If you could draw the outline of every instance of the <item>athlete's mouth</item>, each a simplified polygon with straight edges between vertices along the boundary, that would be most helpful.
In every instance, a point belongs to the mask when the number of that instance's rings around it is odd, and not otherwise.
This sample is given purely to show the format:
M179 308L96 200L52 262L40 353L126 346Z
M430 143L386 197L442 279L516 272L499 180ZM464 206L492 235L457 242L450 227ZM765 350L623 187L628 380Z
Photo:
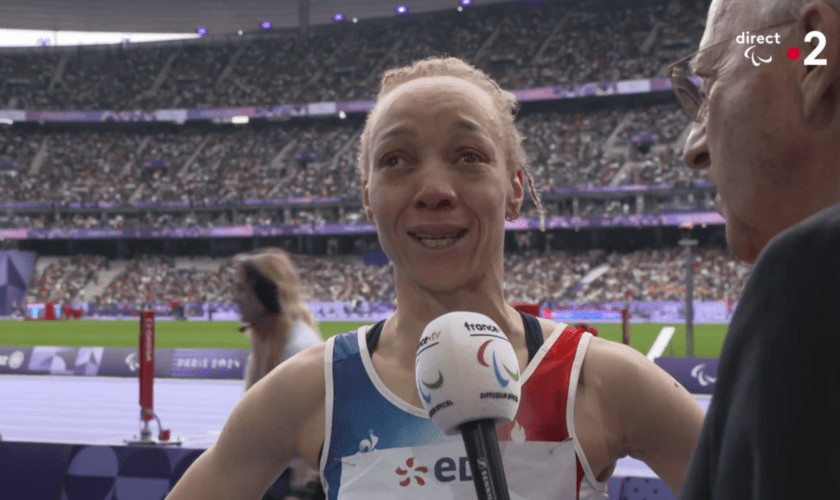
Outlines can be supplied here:
M445 246L453 244L462 238L468 231L467 229L462 229L457 231L453 231L446 233L431 234L425 233L416 233L409 231L408 234L417 241L428 247L436 247Z

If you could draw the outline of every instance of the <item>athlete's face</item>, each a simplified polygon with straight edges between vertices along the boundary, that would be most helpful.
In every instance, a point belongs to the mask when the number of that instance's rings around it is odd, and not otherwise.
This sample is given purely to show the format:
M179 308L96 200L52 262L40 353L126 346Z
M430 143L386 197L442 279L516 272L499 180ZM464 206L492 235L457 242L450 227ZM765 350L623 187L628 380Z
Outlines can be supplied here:
M375 223L381 245L395 265L398 281L402 276L426 290L447 291L472 283L476 284L494 273L501 282L503 239L506 212L515 214L522 197L522 185L507 167L495 109L488 94L468 81L452 77L426 77L403 84L383 99L371 123L371 163L368 177L363 183L363 201L368 217Z

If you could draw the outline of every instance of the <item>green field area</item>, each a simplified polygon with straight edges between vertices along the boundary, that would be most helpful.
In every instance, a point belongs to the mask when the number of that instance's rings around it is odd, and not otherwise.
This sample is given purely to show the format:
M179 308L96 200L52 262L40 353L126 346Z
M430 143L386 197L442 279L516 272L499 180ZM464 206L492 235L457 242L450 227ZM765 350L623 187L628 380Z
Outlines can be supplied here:
M84 320L78 321L23 321L1 320L0 325L0 346L33 346L42 345L65 346L96 346L129 347L137 346L139 334L139 320L111 321ZM238 332L240 322L230 321L157 321L155 343L157 347L181 347L202 348L219 347L249 349L250 345L244 334ZM676 333L664 355L685 356L685 324L631 324L631 346L646 354L663 326L676 326ZM718 357L728 325L700 324L694 325L695 355L702 357ZM362 322L339 322L325 321L318 324L323 339L351 330L368 323ZM621 342L621 325L616 323L592 323L597 329L601 337Z

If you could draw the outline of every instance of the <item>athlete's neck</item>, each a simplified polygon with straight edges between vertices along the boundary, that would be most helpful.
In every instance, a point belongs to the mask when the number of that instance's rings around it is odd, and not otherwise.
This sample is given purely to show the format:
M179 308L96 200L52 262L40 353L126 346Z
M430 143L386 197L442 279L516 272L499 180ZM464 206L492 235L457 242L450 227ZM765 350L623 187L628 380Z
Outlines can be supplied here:
M520 315L504 301L472 303L464 303L447 306L441 303L429 304L399 299L395 313L386 321L375 351L386 358L399 360L401 366L413 370L418 343L427 324L436 318L449 312L460 311L467 311L481 313L491 318L516 346L519 337L524 337L524 329Z

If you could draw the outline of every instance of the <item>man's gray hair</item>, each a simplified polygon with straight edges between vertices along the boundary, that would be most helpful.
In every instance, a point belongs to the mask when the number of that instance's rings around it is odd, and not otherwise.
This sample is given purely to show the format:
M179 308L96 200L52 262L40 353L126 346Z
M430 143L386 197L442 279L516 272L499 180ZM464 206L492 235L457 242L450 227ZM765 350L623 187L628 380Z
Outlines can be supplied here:
M796 19L803 7L811 3L820 2L832 7L840 13L840 0L761 0L762 5L761 14L762 19L768 24L780 23L789 20Z

